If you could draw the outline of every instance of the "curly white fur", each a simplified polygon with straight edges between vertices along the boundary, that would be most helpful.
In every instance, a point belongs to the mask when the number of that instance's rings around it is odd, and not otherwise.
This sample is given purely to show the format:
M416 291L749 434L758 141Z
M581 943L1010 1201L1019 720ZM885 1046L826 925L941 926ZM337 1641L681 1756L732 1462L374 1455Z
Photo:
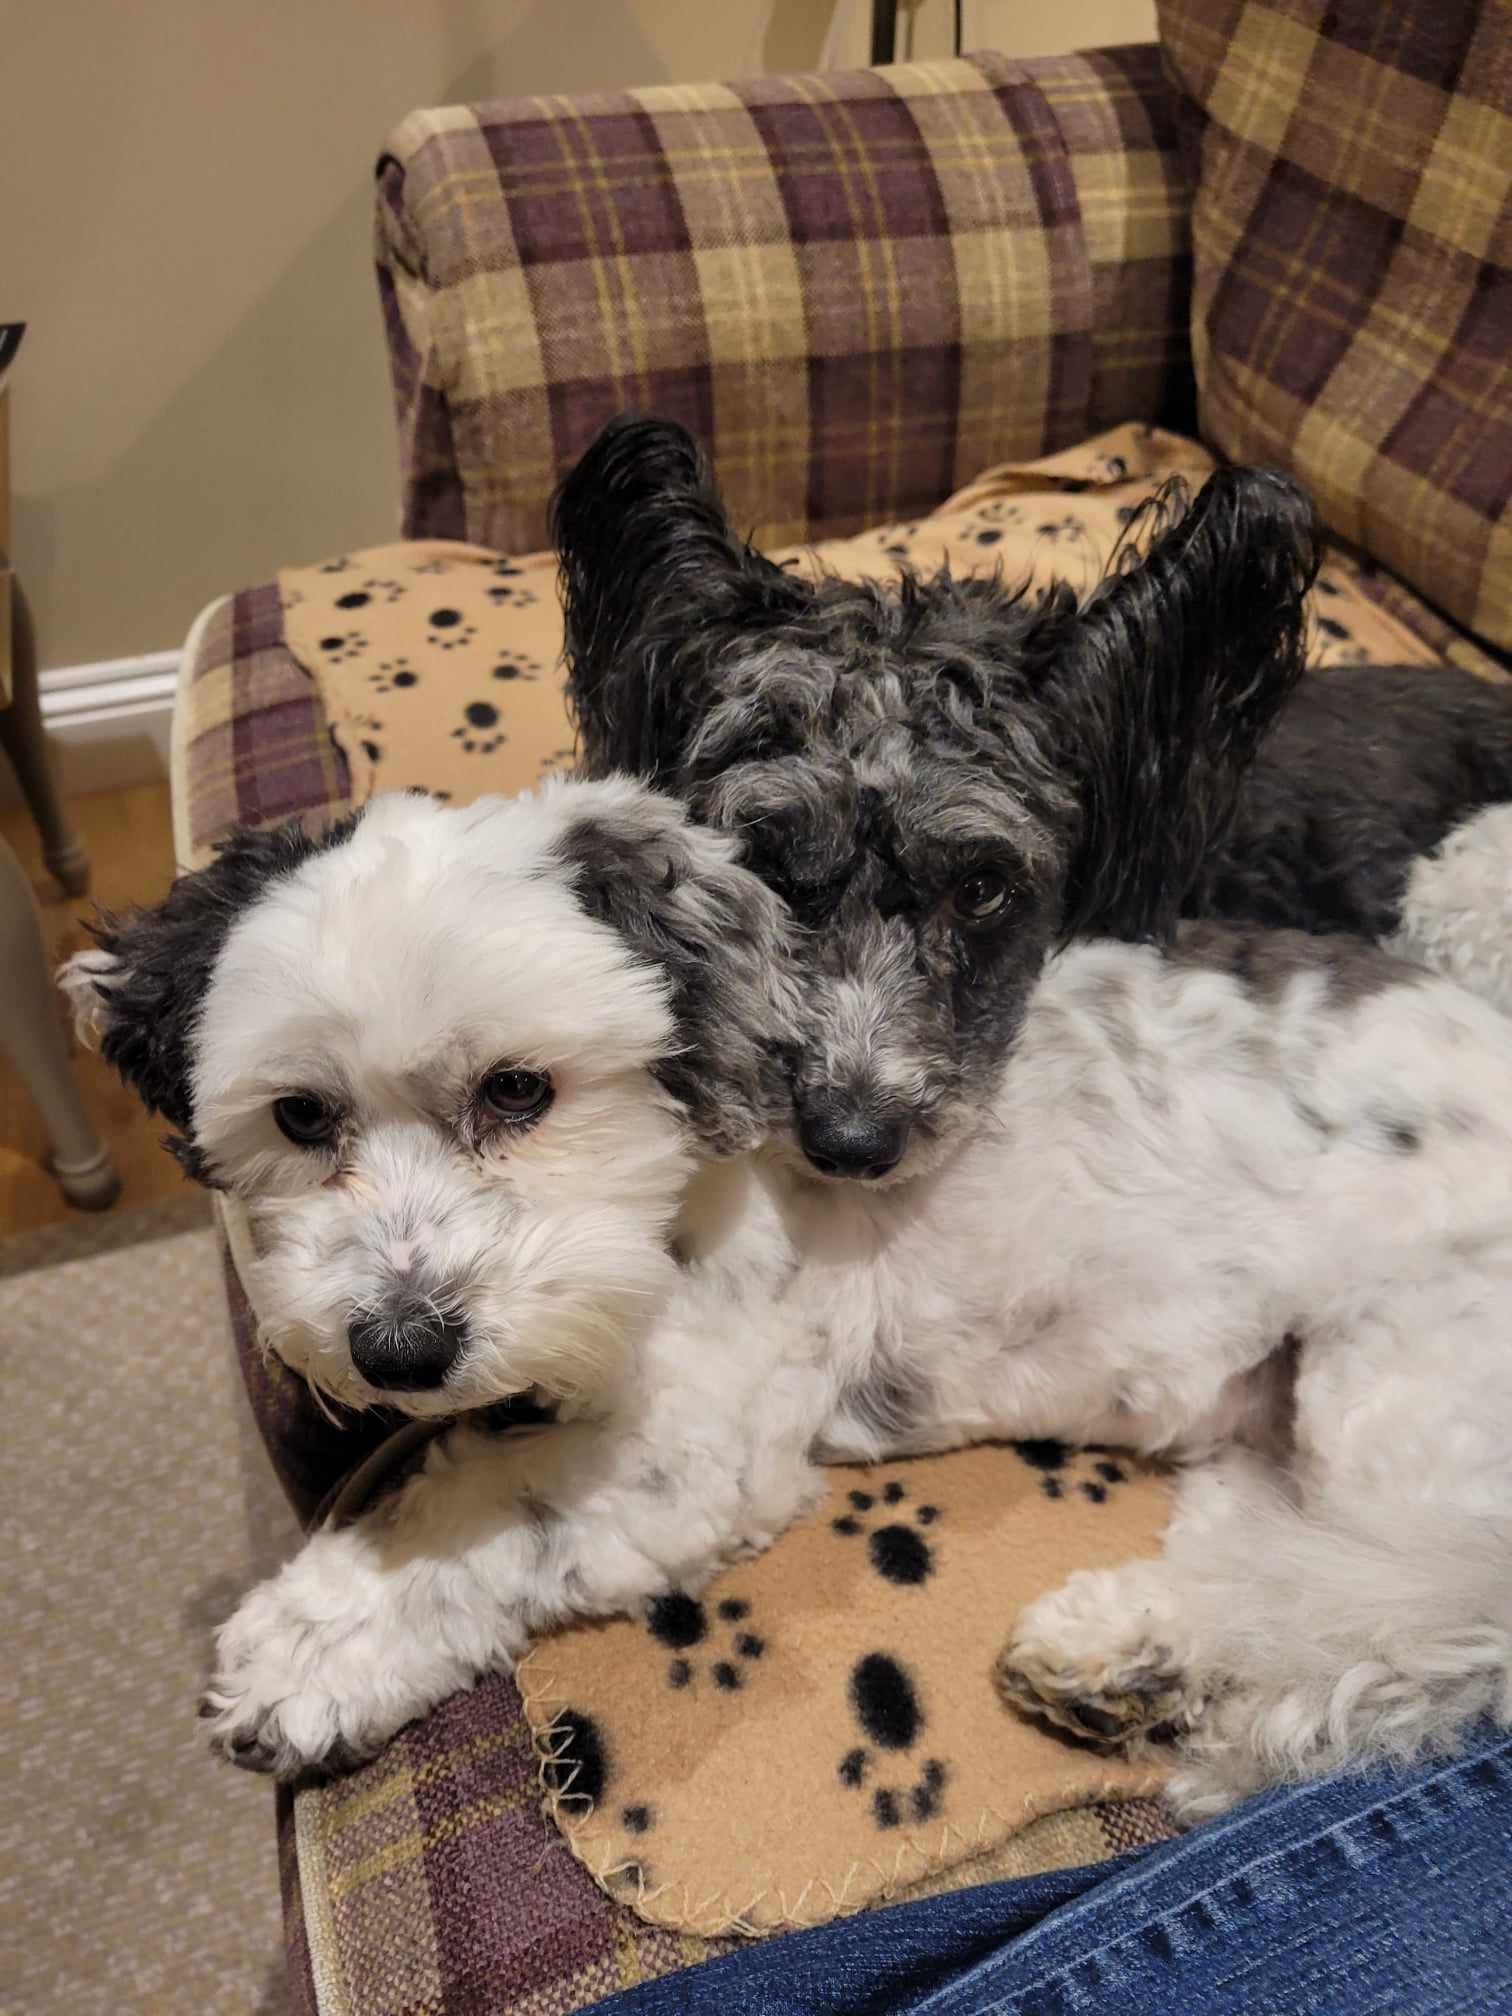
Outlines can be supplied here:
M1187 1812L1210 1811L1265 1779L1448 1742L1472 1713L1512 1713L1512 1029L1481 1000L1382 958L1372 986L1331 995L1329 969L1298 948L1282 984L1259 990L1196 960L1108 942L1075 947L1047 964L983 1124L940 1168L882 1190L822 1182L781 1147L701 1164L653 1068L670 1039L667 992L647 957L585 911L553 847L567 820L602 819L607 838L646 795L616 782L448 812L417 798L378 802L350 838L271 884L233 927L197 1023L195 1133L222 1179L251 1199L265 1253L259 1293L275 1347L339 1400L372 1401L345 1345L348 1317L408 1271L447 1286L470 1342L439 1391L380 1396L422 1415L475 1407L532 1386L563 1402L556 1425L505 1439L465 1422L431 1445L421 1471L346 1530L319 1533L226 1626L207 1703L213 1740L234 1759L287 1773L370 1754L407 1721L565 1618L621 1612L768 1542L813 1499L819 1460L887 1457L1002 1436L1116 1442L1184 1460L1180 1504L1161 1563L1071 1584L1020 1619L1001 1675L1006 1691L1105 1741L1168 1724L1184 1745L1178 1793ZM556 1099L537 1124L481 1150L457 1135L465 1087L502 1059L550 1072ZM269 1102L311 1080L338 1087L349 1119L339 1168L282 1139ZM728 860L728 843L690 830L690 844Z
M1437 850L1415 861L1409 875L1398 929L1391 941L1391 949L1457 981L1512 1014L1512 805L1495 805L1471 817L1450 831Z

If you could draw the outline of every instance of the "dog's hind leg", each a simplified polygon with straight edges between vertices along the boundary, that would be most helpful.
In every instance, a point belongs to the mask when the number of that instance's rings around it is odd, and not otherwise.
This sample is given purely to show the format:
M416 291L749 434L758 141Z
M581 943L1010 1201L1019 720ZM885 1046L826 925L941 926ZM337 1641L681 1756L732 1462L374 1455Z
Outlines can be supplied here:
M1102 1749L1126 1748L1184 1736L1204 1721L1223 1678L1199 1663L1179 1578L1167 1556L1129 1561L1111 1569L1083 1569L1024 1609L998 1661L994 1676L1001 1696L1015 1710L1047 1721ZM1232 1452L1181 1476L1172 1528L1202 1536L1230 1515L1258 1459Z
M1195 1660L1226 1677L1227 1689L1188 1738L1171 1794L1188 1818L1211 1813L1259 1785L1383 1759L1403 1762L1452 1745L1479 1714L1512 1722L1512 1487L1506 1453L1512 1426L1512 1350L1508 1349L1509 1269L1491 1241L1416 1279L1380 1282L1303 1346L1296 1386L1296 1452L1292 1494L1257 1489L1236 1499L1231 1516L1201 1533L1175 1523L1165 1557L1180 1588Z

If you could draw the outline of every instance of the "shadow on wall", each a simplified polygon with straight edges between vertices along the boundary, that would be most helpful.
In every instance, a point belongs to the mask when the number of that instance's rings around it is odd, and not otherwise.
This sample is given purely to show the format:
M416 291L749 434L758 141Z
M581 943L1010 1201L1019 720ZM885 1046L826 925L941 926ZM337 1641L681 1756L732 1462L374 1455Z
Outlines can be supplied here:
M353 140L351 105L317 134L298 125L309 106L309 81L270 126L270 144L308 153L310 201L290 218L290 234L316 219L216 347L175 384L170 359L194 357L193 328L181 319L151 342L154 269L179 246L177 217L137 205L144 244L142 282L121 305L119 328L84 345L85 372L115 361L151 409L123 452L88 470L87 480L40 489L50 470L44 427L18 387L18 422L36 429L15 503L15 546L37 614L44 666L174 648L211 596L267 577L275 567L395 536L398 519L397 461L381 325L373 279L371 165L389 125L415 104L474 101L542 89L606 89L683 77L817 66L834 5L791 0L715 15L689 32L679 0L596 8L592 35L564 39L561 0L530 0L500 33L500 7L445 5L430 34L411 38L424 63L406 64L399 49L366 65L374 111ZM163 285L163 317L215 319L217 279L237 249L207 235L202 210L217 199L212 186L195 215L206 270ZM133 157L132 115L118 88L110 95L121 116L95 142L116 157L101 173L126 177ZM88 267L119 271L123 253L95 242L72 250ZM399 9L363 15L365 34L401 33ZM58 288L66 315L86 312L81 279ZM331 188L331 160L354 163L345 187ZM54 381L54 425L70 424ZM45 369L46 331L27 362ZM227 174L225 158L207 163L206 182ZM237 172L259 173L256 156L236 164ZM146 59L122 45L127 67ZM116 358L112 336L135 355Z

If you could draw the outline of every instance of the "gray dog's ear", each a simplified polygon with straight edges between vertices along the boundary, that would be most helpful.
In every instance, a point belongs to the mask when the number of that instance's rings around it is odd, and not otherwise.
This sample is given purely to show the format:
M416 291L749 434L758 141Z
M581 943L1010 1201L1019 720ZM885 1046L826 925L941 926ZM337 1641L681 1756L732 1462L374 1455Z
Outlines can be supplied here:
M1067 735L1067 758L1078 779L1084 819L1066 890L1064 933L1161 940L1173 932L1186 895L1233 814L1241 777L1304 670L1305 598L1320 564L1320 534L1312 503L1300 486L1279 471L1228 467L1210 477L1188 510L1182 486L1171 484L1151 506L1150 543L1128 545L1121 563L1068 623L1050 686Z
M567 822L553 849L570 873L575 892L588 913L614 928L636 957L656 966L669 984L678 1047L655 1067L658 1080L682 1103L706 1148L723 1155L755 1147L787 1111L797 1021L789 918L780 900L735 858L738 843L718 832L692 825L676 802L618 780L579 788L583 807Z
M314 838L293 821L273 829L235 833L223 842L213 863L178 879L162 903L121 915L102 914L89 927L98 945L69 959L59 975L81 1039L98 1049L150 1111L162 1116L176 1132L164 1143L197 1181L210 1180L192 1138L192 1085L196 1029L213 970L231 927L275 878L291 873L314 853L348 838L359 815L355 814Z
M582 767L590 776L625 771L657 783L673 783L689 735L717 698L722 642L789 620L808 606L813 591L755 551L733 532L708 468L693 438L676 423L626 415L606 426L563 482L552 503L551 532L560 559L569 699L581 741Z

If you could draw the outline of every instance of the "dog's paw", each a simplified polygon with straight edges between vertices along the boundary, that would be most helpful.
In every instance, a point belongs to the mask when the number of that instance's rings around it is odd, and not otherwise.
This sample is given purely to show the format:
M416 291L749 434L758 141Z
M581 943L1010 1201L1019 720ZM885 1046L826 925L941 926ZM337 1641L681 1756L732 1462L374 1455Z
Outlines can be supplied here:
M1108 1750L1181 1737L1197 1725L1208 1705L1205 1689L1184 1667L1180 1654L1180 1623L1167 1588L1154 1563L1134 1563L1113 1571L1082 1571L1025 1610L998 1661L994 1675L1000 1695L1014 1709L1049 1722L1093 1746Z
M286 1780L345 1771L375 1755L396 1731L429 1703L409 1698L395 1671L398 1661L386 1662L369 1623L340 1612L323 1614L300 1576L289 1571L251 1592L218 1635L216 1669L199 1706L202 1727L212 1750L229 1763Z
M334 1703L302 1699L270 1703L229 1675L216 1675L202 1697L199 1710L212 1751L224 1761L243 1769L291 1781L340 1774L366 1761L383 1746L380 1740L361 1747L334 1729L339 1720Z

